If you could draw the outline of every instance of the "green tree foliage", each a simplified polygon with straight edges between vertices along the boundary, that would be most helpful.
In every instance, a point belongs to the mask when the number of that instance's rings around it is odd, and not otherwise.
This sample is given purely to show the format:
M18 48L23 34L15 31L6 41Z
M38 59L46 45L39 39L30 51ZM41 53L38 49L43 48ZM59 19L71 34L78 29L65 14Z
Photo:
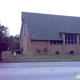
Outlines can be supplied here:
M19 45L20 41L19 39L20 37L19 33L18 35L15 35L14 37L16 41L16 45L17 47L15 48L19 49Z
M2 51L3 51L7 50L9 46L8 43L9 42L8 39L8 28L2 25L0 25L0 61L2 61L2 53L1 55Z
M10 36L9 39L10 50L20 49L19 48L19 35L14 35L16 36Z

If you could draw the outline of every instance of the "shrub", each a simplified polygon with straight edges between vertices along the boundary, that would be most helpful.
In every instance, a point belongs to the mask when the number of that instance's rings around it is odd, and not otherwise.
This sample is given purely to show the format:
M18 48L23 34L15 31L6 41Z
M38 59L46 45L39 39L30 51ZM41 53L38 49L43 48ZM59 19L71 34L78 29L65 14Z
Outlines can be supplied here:
M22 50L18 49L14 52L16 52L16 54L21 54L21 51Z
M16 52L16 54L21 54L21 50L20 49L16 49L11 51L13 55L14 52Z
M59 55L59 51L56 51L56 55Z
M45 47L44 49L43 47L43 51L46 52L49 50Z
M21 48L21 52L23 52L23 48Z
M12 55L14 51L11 51Z
M74 52L72 49L70 52L70 53L73 57Z
M41 51L41 49L40 48L36 48L37 53L40 53Z

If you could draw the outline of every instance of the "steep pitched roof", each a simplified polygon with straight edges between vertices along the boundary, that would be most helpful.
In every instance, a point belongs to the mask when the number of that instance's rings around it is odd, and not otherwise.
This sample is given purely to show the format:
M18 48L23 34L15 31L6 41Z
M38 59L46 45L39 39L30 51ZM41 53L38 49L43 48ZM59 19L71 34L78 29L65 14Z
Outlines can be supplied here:
M61 32L70 33L80 33L80 18L78 17L63 16L57 15L46 14L34 13L26 12L22 12L22 16L25 18L28 30L30 37L31 40L62 40L62 38L60 34Z

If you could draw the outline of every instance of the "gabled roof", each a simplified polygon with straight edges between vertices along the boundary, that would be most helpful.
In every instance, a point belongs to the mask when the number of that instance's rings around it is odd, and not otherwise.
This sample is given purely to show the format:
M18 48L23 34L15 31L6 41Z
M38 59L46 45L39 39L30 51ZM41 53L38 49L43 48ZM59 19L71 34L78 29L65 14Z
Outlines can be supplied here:
M26 12L22 12L22 16L25 18L29 34L31 40L62 40L62 38L60 34L61 33L63 32L68 33L80 33L80 17L76 17L66 16L55 15L47 14L34 13Z

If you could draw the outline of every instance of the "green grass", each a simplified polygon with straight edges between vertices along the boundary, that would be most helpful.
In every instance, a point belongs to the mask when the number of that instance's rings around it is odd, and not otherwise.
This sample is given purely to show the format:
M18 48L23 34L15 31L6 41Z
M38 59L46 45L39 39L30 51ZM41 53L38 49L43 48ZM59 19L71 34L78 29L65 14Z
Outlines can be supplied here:
M16 57L13 57L13 54L9 52L3 52L2 55L3 61L80 61L80 54L74 54L73 56L69 54L62 54L56 55L54 54L52 55L53 54L49 55L51 54L45 55L25 55L27 54L23 55L17 54Z

